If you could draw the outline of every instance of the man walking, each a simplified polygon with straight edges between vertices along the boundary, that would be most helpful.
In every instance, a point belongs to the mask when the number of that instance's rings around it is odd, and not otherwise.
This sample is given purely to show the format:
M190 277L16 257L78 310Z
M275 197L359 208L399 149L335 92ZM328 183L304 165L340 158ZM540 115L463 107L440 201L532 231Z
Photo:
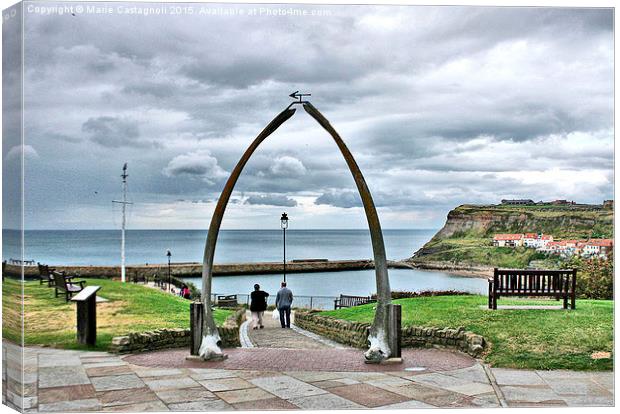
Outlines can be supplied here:
M293 299L293 295L290 289L285 286L287 286L286 282L281 282L281 288L278 292L276 298L276 306L279 312L281 327L284 328L290 328L290 319L291 307Z
M254 285L254 290L251 294L251 298L250 309L252 315L253 325L253 330L259 329L263 329L263 314L267 307L267 299L269 295L267 292L260 290L260 286L257 284Z

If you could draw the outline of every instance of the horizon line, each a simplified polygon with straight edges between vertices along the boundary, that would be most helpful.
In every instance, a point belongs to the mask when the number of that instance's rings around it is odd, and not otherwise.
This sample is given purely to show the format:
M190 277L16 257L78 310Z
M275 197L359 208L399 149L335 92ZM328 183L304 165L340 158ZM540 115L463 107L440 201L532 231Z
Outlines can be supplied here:
M92 231L122 231L118 228L96 229L78 228L80 229L20 229L4 228L1 230L16 231ZM368 228L310 228L290 229L289 227L288 231L294 230L301 231L315 231L319 230L332 231L369 230ZM176 228L162 229L140 228L132 228L125 231L208 231L208 228L204 229L188 229ZM251 228L247 228L243 229L220 229L220 231L279 231L282 229ZM382 231L387 230L437 230L437 228L383 228Z

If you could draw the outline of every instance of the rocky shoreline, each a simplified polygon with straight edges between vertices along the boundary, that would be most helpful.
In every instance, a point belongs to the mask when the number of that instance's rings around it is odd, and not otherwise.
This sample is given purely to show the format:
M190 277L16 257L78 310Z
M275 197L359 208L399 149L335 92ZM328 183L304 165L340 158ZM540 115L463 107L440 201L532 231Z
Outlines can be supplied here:
M417 262L408 260L404 262L410 265L410 267L420 270L440 271L466 277L488 278L493 275L493 267L456 264L448 262L429 261L427 262Z

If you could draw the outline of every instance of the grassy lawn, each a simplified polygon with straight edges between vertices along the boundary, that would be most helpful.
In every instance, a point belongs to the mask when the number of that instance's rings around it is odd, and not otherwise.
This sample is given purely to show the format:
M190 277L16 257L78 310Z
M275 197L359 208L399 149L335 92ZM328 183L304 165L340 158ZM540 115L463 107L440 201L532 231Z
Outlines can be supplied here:
M148 287L104 279L80 279L87 281L87 286L92 285L102 286L97 295L109 301L97 304L97 342L96 349L106 350L114 337L133 332L142 332L162 328L189 328L189 301ZM66 303L64 297L55 298L53 289L35 282L24 282L25 332L25 344L30 345L43 345L62 348L86 348L76 343L76 306L73 302ZM3 283L3 337L18 342L20 338L20 299L21 285L19 281L7 278ZM221 325L232 311L216 308L214 315L217 323Z
M591 359L591 353L599 351L613 352L613 301L599 300L577 300L577 309L573 311L543 310L504 310L488 311L479 307L487 305L487 298L482 296L481 295L429 297L396 300L395 303L402 305L402 326L448 327L455 328L462 326L471 331L483 335L490 345L484 357L485 361L496 367L505 367L539 369L605 370L613 370L612 359ZM320 314L340 319L363 322L371 322L374 315L373 305L366 305L357 307L324 312ZM561 302L512 299L500 299L499 305L518 304L556 304Z

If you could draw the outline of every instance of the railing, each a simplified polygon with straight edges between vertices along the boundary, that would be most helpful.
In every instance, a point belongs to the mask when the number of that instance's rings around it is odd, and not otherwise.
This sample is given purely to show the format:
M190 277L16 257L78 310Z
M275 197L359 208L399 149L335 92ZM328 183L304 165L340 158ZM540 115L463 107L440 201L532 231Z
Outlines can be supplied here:
M334 301L338 297L330 296L314 296L294 295L293 308L305 308L312 309L329 310L334 308ZM250 304L250 294L237 294L237 302L241 305L245 304L249 306ZM276 294L269 296L267 300L268 305L275 305ZM217 296L225 294L219 293L212 293L212 303L216 303ZM226 295L230 295L228 292Z

